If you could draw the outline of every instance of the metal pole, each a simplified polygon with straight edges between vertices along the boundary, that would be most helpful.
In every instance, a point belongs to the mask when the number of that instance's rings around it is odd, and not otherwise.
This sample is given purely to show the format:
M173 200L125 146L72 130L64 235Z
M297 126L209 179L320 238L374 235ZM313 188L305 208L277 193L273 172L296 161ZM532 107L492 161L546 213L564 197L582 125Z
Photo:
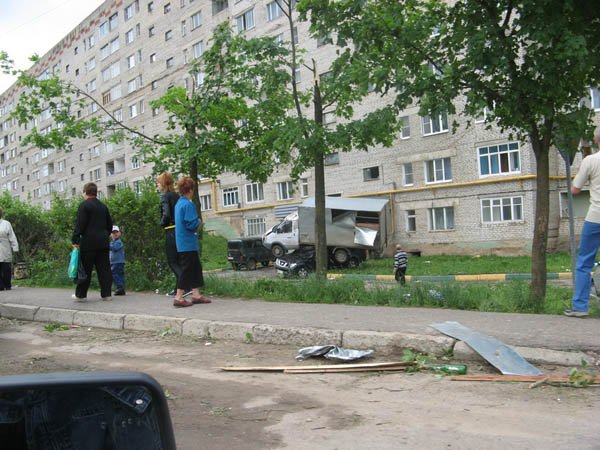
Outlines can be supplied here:
M573 201L573 195L571 191L571 175L570 162L568 158L565 158L567 190L567 199L569 226L570 250L571 258L571 262L572 282L575 287L575 276L576 254L576 246L574 224Z

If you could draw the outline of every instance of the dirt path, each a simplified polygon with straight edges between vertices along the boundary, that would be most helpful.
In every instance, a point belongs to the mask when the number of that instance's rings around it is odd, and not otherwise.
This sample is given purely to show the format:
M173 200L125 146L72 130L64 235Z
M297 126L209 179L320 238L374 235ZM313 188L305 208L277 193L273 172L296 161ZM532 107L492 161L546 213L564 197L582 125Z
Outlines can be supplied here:
M455 382L426 373L284 375L276 373L233 373L218 371L217 366L278 365L293 365L297 348L222 341L213 342L156 333L138 333L79 328L46 332L42 323L23 323L0 319L0 375L69 370L137 370L149 373L159 381L167 392L178 448L185 450L214 449L413 449L538 449L559 448L600 449L600 388L575 389L544 386L532 390L525 384L473 383ZM471 371L484 371L488 368L469 367Z

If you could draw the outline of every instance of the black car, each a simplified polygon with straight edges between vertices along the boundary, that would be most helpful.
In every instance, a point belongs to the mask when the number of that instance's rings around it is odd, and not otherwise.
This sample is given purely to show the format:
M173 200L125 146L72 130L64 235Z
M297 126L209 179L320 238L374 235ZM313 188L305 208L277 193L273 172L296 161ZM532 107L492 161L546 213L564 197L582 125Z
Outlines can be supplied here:
M316 269L315 252L314 247L305 247L280 257L275 260L275 267L279 273L282 273L287 276L297 276L301 278L305 278ZM353 268L359 266L361 262L365 260L367 255L365 249L351 249L347 263L343 264L336 263L334 256L336 249L329 249L328 256L328 268L343 267L349 267Z
M270 250L263 246L261 238L246 238L242 239L229 240L227 245L228 247L228 251L227 260L231 263L234 270L240 270L243 266L249 270L255 270L257 266L257 263L261 263L264 267L268 266L272 256Z

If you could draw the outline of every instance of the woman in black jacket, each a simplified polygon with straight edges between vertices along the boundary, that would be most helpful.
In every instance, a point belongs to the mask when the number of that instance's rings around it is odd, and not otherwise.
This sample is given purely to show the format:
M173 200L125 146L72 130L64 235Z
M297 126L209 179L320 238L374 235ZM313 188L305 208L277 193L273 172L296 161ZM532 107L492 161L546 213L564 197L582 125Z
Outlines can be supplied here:
M176 286L181 273L181 268L178 262L175 233L175 218L174 209L179 197L174 188L174 180L172 175L168 172L163 172L157 178L157 187L160 193L160 223L165 231L167 263L175 275L176 279ZM174 290L168 294L173 296L176 290Z

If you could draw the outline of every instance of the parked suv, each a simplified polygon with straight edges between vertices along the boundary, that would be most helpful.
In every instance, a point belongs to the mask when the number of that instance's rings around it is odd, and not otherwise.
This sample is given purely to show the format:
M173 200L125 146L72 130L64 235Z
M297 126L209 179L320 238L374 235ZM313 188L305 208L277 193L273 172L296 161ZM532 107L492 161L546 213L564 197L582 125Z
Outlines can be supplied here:
M257 263L261 263L264 267L268 266L271 259L272 258L271 251L263 246L261 238L246 238L242 239L229 240L227 245L228 247L228 253L227 258L231 264L234 270L240 270L243 266L248 270L255 270L257 266Z

